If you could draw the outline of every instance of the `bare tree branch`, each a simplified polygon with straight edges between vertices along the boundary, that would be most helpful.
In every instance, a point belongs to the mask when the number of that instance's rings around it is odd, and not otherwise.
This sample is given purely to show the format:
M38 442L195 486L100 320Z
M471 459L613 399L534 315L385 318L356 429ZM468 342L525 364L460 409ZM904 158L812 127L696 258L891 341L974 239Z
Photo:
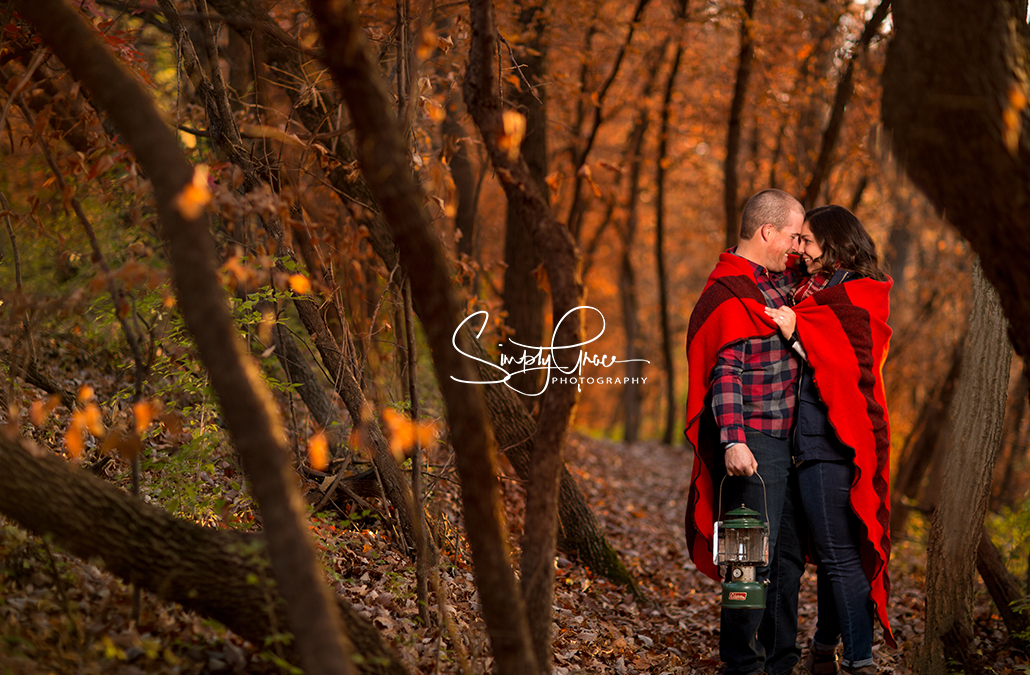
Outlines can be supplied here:
M873 38L879 31L881 25L890 11L891 0L882 0L866 24L859 42L849 56L847 64L838 82L829 120L823 134L819 155L811 177L806 187L802 202L806 209L814 207L819 192L828 175L833 154L842 129L845 111L854 90L854 78L855 62L866 52Z

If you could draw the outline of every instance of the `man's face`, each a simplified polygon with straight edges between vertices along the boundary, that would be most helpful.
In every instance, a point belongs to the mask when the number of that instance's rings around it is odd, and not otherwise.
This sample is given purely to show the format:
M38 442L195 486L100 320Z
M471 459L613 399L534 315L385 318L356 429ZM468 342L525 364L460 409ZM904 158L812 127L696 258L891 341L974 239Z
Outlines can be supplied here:
M798 242L804 220L803 215L797 212L792 212L787 224L781 230L777 230L775 225L769 224L763 225L766 239L767 262L765 266L767 270L774 272L783 272L786 268L788 256L798 251Z

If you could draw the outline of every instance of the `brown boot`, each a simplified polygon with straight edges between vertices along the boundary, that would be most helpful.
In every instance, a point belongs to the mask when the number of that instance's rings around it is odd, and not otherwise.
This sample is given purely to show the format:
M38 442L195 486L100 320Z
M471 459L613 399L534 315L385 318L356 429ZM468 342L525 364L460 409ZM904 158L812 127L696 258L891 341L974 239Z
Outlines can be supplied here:
M841 672L850 675L877 675L877 669L874 663L859 667L849 666L842 666Z
M836 647L831 650L825 650L821 649L813 642L810 646L808 653L801 667L801 672L805 675L836 675L840 672L839 663Z

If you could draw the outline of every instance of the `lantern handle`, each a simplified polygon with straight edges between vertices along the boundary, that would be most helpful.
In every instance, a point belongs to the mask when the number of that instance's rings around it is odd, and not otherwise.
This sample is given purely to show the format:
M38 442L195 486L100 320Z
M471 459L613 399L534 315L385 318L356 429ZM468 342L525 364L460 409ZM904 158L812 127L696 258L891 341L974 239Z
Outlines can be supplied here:
M717 514L718 516L715 520L717 524L722 519L724 508L722 497L723 486L728 475L724 475L720 483L718 501L718 507ZM766 522L768 522L769 516L768 506L767 491L764 481L758 472L756 471L754 475L758 477L762 484L763 490L763 497L765 508L765 514Z

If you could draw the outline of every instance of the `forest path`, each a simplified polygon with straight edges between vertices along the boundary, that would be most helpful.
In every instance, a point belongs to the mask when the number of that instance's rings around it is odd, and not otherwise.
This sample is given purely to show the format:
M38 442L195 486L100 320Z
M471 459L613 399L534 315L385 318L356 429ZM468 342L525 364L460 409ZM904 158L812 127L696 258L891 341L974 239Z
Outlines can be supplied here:
M719 585L698 573L687 557L682 527L693 454L686 448L645 441L629 444L572 435L565 461L609 538L656 606L639 606L627 592L559 554L555 592L555 675L714 675L720 672L718 657ZM132 597L127 587L92 565L53 551L71 608L70 615L52 573L53 563L42 543L0 520L0 670L27 675L62 672L129 674L198 673L272 673L278 671L258 649L178 607L144 594L144 618L138 626L128 620ZM330 582L397 647L412 674L458 673L449 639L418 624L411 561L396 550L375 519L351 527L328 515L311 520ZM878 639L875 647L880 674L910 675L912 660L922 642L925 552L922 532L912 527L915 540L894 543L890 616L900 649L891 651ZM473 674L489 673L492 664L466 548L455 566L452 559L442 569L447 604L471 657ZM1026 657L1008 649L1003 627L984 591L976 595L975 614L981 652L993 655L996 672L1014 672L1026 665ZM807 573L801 596L801 641L806 643L815 626L814 574ZM457 483L446 480L438 484L439 517L459 523ZM504 479L509 524L518 529L521 505L517 480Z
M613 658L603 658L603 668L595 670L582 661L568 668L567 673L589 672L640 673L720 673L718 658L719 585L696 571L687 554L683 528L693 453L685 445L671 446L647 441L628 444L576 436L570 442L565 459L612 542L644 587L661 606L657 612L642 609L628 613L624 602L583 621L584 625L622 625L625 638L636 646ZM922 639L923 567L923 542L897 542L891 563L892 591L891 624L901 647L896 651L884 646L878 632L874 650L881 673L910 674L909 660ZM799 610L799 642L806 644L814 632L816 619L815 575L811 566L803 581ZM608 609L593 602L583 602L584 613Z

